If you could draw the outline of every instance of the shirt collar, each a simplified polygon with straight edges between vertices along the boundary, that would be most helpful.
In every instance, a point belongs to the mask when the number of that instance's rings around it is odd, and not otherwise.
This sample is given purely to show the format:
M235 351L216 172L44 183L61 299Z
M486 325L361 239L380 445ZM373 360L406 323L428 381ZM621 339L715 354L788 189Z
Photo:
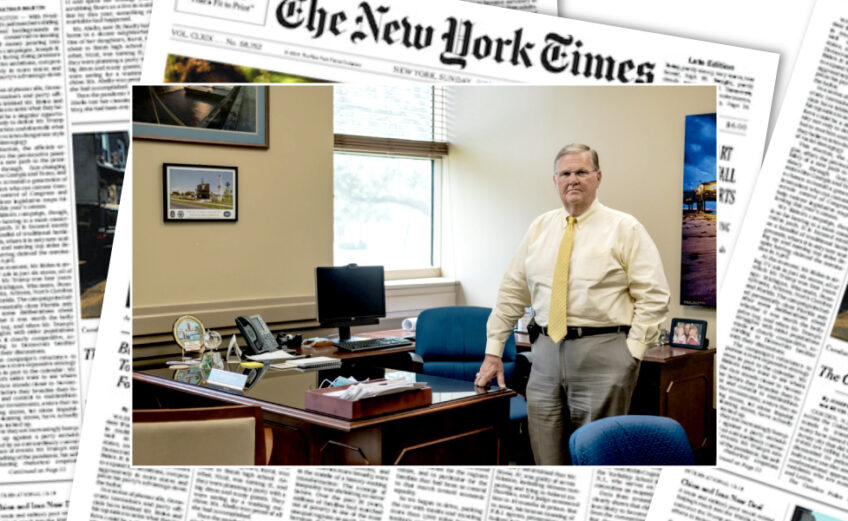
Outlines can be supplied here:
M576 218L577 220L577 224L584 222L599 210L602 206L597 197L586 211ZM561 214L562 225L565 226L567 225L567 218L570 214L563 207Z

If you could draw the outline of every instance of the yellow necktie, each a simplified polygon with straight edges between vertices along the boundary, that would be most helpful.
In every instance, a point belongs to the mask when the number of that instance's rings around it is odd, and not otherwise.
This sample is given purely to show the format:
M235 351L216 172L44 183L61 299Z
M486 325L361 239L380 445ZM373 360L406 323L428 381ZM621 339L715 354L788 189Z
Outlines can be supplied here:
M568 288L570 259L572 251L576 218L568 215L567 219L568 223L559 250L554 275L549 316L548 333L554 343L558 343L566 336L567 328L566 314L567 310L567 292Z

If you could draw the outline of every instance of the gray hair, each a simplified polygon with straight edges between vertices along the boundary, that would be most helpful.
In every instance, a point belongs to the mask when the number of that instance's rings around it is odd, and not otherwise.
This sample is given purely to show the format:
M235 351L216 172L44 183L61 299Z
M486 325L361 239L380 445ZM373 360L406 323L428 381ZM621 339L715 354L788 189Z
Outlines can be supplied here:
M597 151L584 144L572 143L561 148L554 159L554 172L556 175L556 164L561 157L565 155L582 153L583 152L589 152L593 165L594 169L598 170L600 169Z

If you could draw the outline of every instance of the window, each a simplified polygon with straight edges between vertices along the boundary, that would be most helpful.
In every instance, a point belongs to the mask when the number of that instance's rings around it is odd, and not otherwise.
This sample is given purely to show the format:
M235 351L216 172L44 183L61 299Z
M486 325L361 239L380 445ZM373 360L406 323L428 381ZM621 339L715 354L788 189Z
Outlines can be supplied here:
M334 121L335 143L334 168L334 264L384 265L389 278L400 276L434 276L439 274L438 241L438 202L436 196L441 176L441 158L448 152L444 137L443 95L441 87L338 85L334 87Z

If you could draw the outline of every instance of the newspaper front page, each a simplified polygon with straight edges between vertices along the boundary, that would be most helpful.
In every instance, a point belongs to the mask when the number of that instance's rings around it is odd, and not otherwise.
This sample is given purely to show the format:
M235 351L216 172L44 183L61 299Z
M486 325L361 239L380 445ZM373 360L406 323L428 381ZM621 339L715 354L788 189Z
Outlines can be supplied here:
M719 466L725 471L669 473L662 481L673 493L652 505L650 519L676 520L705 518L697 512L710 502L721 505L723 515L713 514L710 519L739 519L743 512L753 520L848 519L848 326L846 283L848 276L848 160L848 73L848 4L838 0L818 0L799 57L739 241L751 247L737 250L733 258L734 273L725 282L720 313Z
M143 82L229 82L252 81L250 76L240 75L240 66L262 71L260 82L269 78L364 82L389 82L406 81L466 83L514 82L588 84L719 83L718 121L721 143L717 203L720 219L717 232L718 282L722 277L736 228L744 211L735 201L747 201L761 163L777 63L774 54L582 22L490 9L480 5L433 2L429 11L415 10L410 3L364 1L356 4L341 0L283 0L263 3L267 10L246 15L231 13L231 9L193 4L190 13L180 9L189 2L177 1L173 10L165 6L154 10L143 72Z
M329 2L313 6L327 24L321 28L317 20L289 21L301 30L283 28L274 11L287 9L284 2L269 5L268 19L232 22L235 16L222 19L222 10L192 5L203 14L188 14L157 3L152 16L143 78L160 82L172 57L221 62L306 78L337 81L446 80L460 83L532 81L543 83L675 83L723 80L720 115L723 125L721 142L730 149L725 160L734 169L756 171L761 156L776 62L775 55L712 44L515 13L472 4L432 3L429 14L411 10L405 4ZM91 463L77 470L70 519L139 518L176 519L311 519L328 516L373 519L617 519L644 519L659 471L655 469L546 469L542 468L444 469L271 468L265 469L134 469L129 467L130 391L122 385L131 335L121 318L104 324L97 342L100 347L91 402L92 412L87 417L80 458ZM374 42L365 35L353 41L333 38L335 33L352 35L356 26L343 27L343 21L362 16L360 28L369 27L366 12L355 13L355 9L381 9L379 26L408 28L437 43L442 28L455 35L451 51L406 48L394 52L390 42L404 41L392 28ZM110 275L109 290L126 296L130 252L115 248L127 273ZM576 52L589 46L596 54ZM594 77L596 67L601 67L600 77Z

